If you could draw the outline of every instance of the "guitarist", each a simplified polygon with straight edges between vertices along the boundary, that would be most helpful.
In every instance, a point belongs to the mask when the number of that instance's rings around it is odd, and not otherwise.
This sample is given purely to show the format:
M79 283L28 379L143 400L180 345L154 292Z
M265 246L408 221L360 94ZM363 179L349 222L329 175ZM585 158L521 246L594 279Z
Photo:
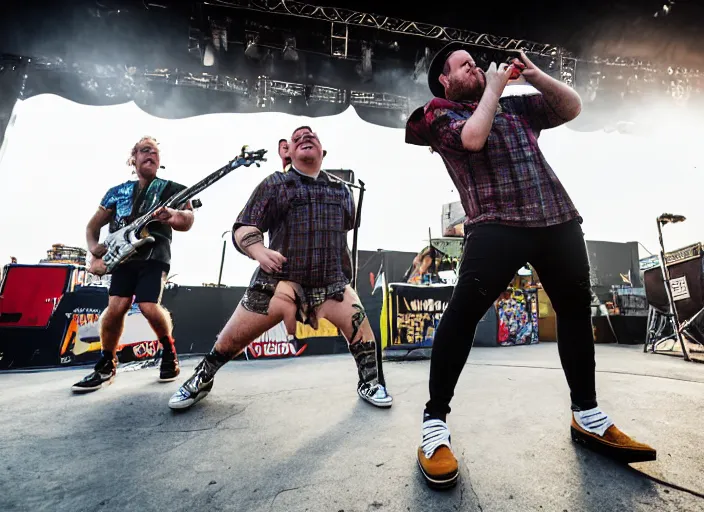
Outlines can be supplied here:
M195 221L192 208L189 202L184 208L179 210L163 207L153 214L160 222L149 225L149 230L155 239L153 243L140 247L135 255L117 266L112 273L108 307L102 314L100 320L101 357L90 374L71 388L76 392L94 391L111 382L116 374L117 361L116 352L123 329L125 317L134 300L149 323L163 347L159 381L168 382L175 380L180 372L172 331L172 324L169 314L160 304L164 283L170 269L172 230L188 231ZM101 258L106 252L106 247L98 242L101 228L108 224L111 234L125 226L157 204L186 188L180 184L156 177L160 165L160 155L157 141L151 137L144 137L134 145L127 163L133 167L138 179L120 184L108 190L86 228L86 238L89 251L94 256L89 271L98 275L106 274L106 267Z
M350 254L347 244L347 234L355 225L354 199L349 188L321 169L324 152L318 136L307 126L294 130L288 147L292 165L288 172L275 172L263 180L255 190L239 215L233 227L233 241L238 251L257 261L259 266L239 305L221 332L212 350L197 366L194 373L169 400L171 409L187 409L210 393L217 370L241 352L259 336L283 321L289 334L295 333L297 321L318 328L318 318L325 318L340 330L348 342L358 370L357 393L361 399L377 407L391 407L392 399L380 380L374 335L360 300L350 284L352 275ZM268 246L264 244L264 232L268 233Z

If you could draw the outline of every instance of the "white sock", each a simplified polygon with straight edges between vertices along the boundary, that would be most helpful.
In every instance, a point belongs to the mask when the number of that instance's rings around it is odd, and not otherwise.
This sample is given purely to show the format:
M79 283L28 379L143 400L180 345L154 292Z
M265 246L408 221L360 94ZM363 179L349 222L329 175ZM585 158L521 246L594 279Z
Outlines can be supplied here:
M448 426L444 421L437 419L431 419L423 422L422 427L422 436L421 447L427 459L428 458L432 457L437 448L444 445L451 449L450 440L450 432Z
M605 432L614 422L598 407L589 410L581 411L573 411L574 418L578 425L588 432L594 433L603 436Z

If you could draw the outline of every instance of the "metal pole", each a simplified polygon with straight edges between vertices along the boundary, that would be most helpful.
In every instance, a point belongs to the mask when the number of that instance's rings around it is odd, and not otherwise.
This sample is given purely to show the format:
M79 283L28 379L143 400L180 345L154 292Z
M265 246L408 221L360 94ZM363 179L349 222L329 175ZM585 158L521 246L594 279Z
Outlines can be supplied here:
M674 334L676 338L680 343L683 354L684 361L691 361L688 353L681 333L679 328L680 324L679 316L675 304L671 289L669 269L667 267L665 257L665 252L660 219L658 219L657 222L659 241L661 249L660 254L660 260L662 273L668 299Z
M358 264L358 232L361 221L361 212L365 188L365 184L362 180L358 180L360 184L360 192L358 205L357 205L355 222L353 234L352 261L352 281L351 286L356 292Z
M224 261L226 252L227 241L225 240L224 239L223 243L221 259L218 282L217 284L218 288L221 286L221 282L224 265ZM221 235L221 239L223 237L231 231L226 231Z

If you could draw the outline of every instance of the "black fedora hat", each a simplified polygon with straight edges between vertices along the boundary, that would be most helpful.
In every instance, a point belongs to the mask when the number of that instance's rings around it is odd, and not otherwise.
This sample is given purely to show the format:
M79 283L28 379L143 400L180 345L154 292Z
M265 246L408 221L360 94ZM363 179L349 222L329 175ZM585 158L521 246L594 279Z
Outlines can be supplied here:
M457 41L449 43L437 52L433 58L429 67L428 74L428 85L433 95L440 98L445 98L445 93L444 86L440 83L438 79L442 73L444 65L449 55L458 50L465 50L469 52L471 45Z

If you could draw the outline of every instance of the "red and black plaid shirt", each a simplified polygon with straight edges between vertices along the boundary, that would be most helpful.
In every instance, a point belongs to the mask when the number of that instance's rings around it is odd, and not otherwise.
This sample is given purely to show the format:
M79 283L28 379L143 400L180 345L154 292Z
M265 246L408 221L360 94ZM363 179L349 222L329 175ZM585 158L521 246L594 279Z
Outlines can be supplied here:
M458 190L466 215L466 225L493 223L526 227L545 227L581 218L571 199L541 152L537 140L541 130L561 124L543 98L542 94L502 97L485 147L477 152L470 152L462 146L461 130L477 106L479 102L461 103L435 98L412 114L406 125L406 142L415 145L429 146L442 157L450 176Z
M289 172L276 172L264 179L254 191L233 225L233 242L235 230L242 226L256 226L262 233L269 232L269 249L277 251L287 258L281 272L272 275L272 279L293 281L305 287L325 287L342 283L348 283L351 279L351 254L347 245L347 233L354 228L355 208L353 196L349 188L332 179L322 170L316 180L298 172L293 166ZM236 250L242 252L235 242Z

